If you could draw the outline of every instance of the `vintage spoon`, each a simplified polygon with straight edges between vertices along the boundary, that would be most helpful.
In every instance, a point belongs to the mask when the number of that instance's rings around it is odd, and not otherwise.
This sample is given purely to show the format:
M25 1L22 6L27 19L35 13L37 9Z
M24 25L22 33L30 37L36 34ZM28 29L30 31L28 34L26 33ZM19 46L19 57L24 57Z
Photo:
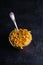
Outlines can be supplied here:
M15 26L18 31L18 27L16 22L14 13L12 12L11 11L9 15ZM14 47L14 46L11 41L9 37L9 41L13 47ZM11 34L11 33L10 32L10 34Z

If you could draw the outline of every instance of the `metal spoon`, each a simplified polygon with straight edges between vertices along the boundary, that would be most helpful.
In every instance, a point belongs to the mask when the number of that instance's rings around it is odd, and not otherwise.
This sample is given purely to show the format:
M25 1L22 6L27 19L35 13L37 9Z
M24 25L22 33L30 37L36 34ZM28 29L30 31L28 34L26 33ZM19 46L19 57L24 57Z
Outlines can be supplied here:
M18 30L18 27L16 22L14 13L13 12L9 12L11 13L9 14L11 19L12 19L13 22L17 30Z
M13 12L9 12L11 13L9 14L11 19L12 19L13 22L17 30L18 30L18 27L16 22L15 17ZM15 44L14 46L10 39L9 37L9 41L10 43L14 48ZM10 35L12 33L11 31Z

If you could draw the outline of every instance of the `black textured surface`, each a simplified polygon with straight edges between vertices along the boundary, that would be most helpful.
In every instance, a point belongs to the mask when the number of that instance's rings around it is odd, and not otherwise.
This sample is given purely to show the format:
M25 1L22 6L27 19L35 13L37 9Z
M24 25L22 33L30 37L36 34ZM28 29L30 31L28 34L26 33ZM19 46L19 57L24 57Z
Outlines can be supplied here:
M0 6L1 4L0 9L0 65L43 65L43 0L31 0L33 1L29 0L22 0L24 1L20 0L15 0L9 1L11 0L8 1L4 1L4 0L0 2ZM12 10L15 14L17 23L19 28L28 28L26 29L31 30L33 37L33 39L30 45L22 50L18 50L18 49L12 47L9 42L8 40L8 36L9 34L13 29L15 27L9 16L9 14Z

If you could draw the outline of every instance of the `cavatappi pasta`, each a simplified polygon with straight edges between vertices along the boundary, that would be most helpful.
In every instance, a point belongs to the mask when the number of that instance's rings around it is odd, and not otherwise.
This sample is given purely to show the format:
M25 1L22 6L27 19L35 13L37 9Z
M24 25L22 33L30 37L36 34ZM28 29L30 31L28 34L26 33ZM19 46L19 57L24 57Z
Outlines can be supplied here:
M31 31L26 30L28 29L17 29L19 30L15 29L9 34L9 38L14 46L18 47L22 49L26 46L27 46L31 43L32 39L32 36Z

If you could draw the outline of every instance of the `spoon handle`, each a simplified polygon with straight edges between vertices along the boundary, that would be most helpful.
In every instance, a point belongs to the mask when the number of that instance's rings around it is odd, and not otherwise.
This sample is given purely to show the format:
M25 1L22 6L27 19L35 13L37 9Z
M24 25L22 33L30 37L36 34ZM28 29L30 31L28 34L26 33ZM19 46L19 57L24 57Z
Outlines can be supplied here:
M17 30L18 30L18 27L16 22L15 17L13 12L9 12L11 13L9 14L11 19L12 19L13 22Z

